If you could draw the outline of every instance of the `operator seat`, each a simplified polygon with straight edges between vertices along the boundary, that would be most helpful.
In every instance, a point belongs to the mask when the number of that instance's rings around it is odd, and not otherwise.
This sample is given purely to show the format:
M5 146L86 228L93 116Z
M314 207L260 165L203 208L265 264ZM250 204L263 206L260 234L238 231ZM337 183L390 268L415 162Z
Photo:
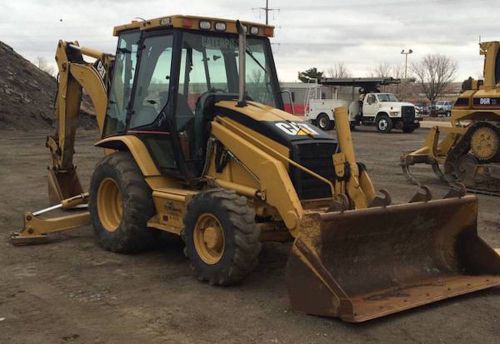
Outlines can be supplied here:
M178 93L177 100L176 118L177 130L178 132L186 130L190 121L194 118L194 114L189 106L187 98L185 94Z
M227 100L238 100L238 94L232 93L226 93L206 92L198 98L195 110L194 133L192 140L191 139L193 150L192 156L195 161L196 176L200 176L203 170L208 140L210 135L210 124L216 115L215 110L215 104L220 101ZM251 100L248 96L247 100Z

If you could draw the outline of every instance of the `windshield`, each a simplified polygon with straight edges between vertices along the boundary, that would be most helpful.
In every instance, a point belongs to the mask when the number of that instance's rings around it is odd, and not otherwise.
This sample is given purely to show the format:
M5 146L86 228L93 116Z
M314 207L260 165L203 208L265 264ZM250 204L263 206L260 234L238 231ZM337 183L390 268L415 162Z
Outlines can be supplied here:
M380 102L398 102L398 99L393 95L395 94L387 93L380 93L382 94L377 94L377 97Z
M213 92L238 94L238 36L233 37L209 35L202 33L185 32L183 36L179 82L179 93L183 95L184 105L192 111L195 110L196 103L201 94L209 91ZM247 37L246 64L246 86L247 94L252 100L272 106L277 108L276 96L280 95L277 89L277 81L273 74L271 54L268 41L262 38Z

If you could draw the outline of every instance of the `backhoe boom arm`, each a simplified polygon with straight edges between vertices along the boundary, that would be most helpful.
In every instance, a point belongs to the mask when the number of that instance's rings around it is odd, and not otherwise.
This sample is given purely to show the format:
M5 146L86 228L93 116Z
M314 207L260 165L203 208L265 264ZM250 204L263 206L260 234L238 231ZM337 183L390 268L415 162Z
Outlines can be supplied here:
M51 150L51 166L49 166L49 199L51 204L56 204L67 198L83 193L73 161L75 139L82 96L82 88L88 94L93 104L99 130L102 131L107 104L107 94L109 75L113 62L113 56L88 48L80 47L77 42L71 42L59 41L56 52L56 60L59 71L55 111L56 129L55 134L47 138L46 146ZM84 55L96 59L94 63L85 62Z

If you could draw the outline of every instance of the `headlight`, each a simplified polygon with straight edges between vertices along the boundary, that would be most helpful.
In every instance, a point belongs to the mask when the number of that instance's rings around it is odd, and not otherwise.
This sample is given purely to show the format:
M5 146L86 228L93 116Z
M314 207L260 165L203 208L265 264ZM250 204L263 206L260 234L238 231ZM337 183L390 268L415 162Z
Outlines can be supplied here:
M218 31L225 31L226 29L226 23L222 22L219 22L215 23L215 30Z
M399 116L399 111L391 111L390 114L390 116L394 117Z
M211 23L208 21L200 21L199 24L199 28L203 30L210 30L211 28Z

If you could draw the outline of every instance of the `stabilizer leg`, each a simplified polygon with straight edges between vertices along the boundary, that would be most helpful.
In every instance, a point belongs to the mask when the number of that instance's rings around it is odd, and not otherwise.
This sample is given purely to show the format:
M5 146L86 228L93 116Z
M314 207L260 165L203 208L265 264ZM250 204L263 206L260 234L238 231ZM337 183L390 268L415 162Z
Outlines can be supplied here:
M50 218L39 216L58 209L68 210L73 209L87 209L88 192L65 200L59 204L36 212L27 212L24 216L24 226L22 230L11 234L10 241L13 245L18 246L47 243L49 240L49 233L59 232L90 224L90 215L87 210L79 211L68 215Z

